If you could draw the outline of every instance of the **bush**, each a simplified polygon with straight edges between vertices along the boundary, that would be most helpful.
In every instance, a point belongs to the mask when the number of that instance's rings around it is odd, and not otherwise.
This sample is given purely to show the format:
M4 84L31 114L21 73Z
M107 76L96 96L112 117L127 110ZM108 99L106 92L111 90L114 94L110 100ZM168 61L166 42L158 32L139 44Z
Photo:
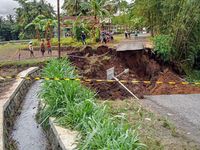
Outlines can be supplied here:
M154 37L153 40L154 45L154 49L156 53L159 56L166 62L171 60L172 52L172 37L168 35L158 35Z
M95 98L95 93L90 90L82 85L81 85L80 81L72 80L63 81L61 80L57 81L53 81L43 81L42 88L40 95L44 102L45 106L42 110L39 115L41 122L46 121L51 116L56 117L58 122L65 127L69 127L80 132L82 137L79 142L78 149L84 150L93 149L126 150L139 149L144 148L144 145L139 142L137 134L124 122L124 118L119 119L118 117L110 117L108 112L108 108L103 105L97 105ZM78 76L75 69L67 59L56 60L58 59L50 61L44 69L42 75L45 77L56 78L77 78Z

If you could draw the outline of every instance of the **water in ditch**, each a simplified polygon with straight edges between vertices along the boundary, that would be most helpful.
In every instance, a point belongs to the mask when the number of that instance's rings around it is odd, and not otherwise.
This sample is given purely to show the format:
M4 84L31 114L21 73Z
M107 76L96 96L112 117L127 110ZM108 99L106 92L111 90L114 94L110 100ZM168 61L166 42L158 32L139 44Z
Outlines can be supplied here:
M48 144L47 139L44 132L40 126L38 126L38 124L35 118L37 112L39 99L38 101L38 99L37 94L40 89L40 81L36 81L31 87L25 97L23 105L21 111L20 115L18 116L16 121L15 122L14 129L12 134L12 138L16 141L17 146L19 150L44 150L48 149Z

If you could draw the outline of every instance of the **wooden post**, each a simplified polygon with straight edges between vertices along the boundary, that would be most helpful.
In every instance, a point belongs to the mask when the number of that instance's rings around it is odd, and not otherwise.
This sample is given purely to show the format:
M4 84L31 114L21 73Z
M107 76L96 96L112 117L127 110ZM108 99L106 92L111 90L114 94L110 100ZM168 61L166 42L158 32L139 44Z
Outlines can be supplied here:
M60 0L57 0L57 12L58 26L58 58L62 57L61 56L60 42Z

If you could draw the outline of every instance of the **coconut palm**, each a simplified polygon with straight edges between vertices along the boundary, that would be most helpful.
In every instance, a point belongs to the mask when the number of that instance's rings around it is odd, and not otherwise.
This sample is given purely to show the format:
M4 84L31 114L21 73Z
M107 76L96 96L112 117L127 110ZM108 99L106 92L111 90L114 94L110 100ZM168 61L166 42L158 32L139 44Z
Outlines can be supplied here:
M101 19L103 19L105 17L109 17L110 15L109 11L111 7L112 6L111 1L105 0L90 0L90 1L82 3L81 6L81 10L85 12L87 12L87 14L94 17L94 22L92 26L91 34L93 38L100 38L97 36L101 35L98 33L100 32L99 29L100 28L99 25L100 25L98 20Z
M128 2L125 0L112 0L113 6L113 11L116 13L120 13L121 15L121 12L125 12L127 10L128 6Z
M81 13L80 8L81 8L80 4L82 3L82 0L65 0L63 6L62 7L65 11L66 9L66 12L68 16L76 16L80 14Z
M109 16L110 14L108 9L111 5L110 1L106 0L90 0L89 2L85 2L81 4L81 9L83 10L87 10L89 15L94 16L95 21L97 21L98 18L102 18L106 16Z

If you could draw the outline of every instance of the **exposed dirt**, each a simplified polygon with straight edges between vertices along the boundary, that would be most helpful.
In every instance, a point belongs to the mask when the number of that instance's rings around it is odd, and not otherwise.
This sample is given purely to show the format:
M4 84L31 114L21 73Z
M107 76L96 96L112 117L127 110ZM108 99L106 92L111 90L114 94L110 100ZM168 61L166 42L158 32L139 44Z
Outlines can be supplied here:
M164 84L160 85L158 84L151 88L150 93L153 95L170 94L199 94L200 92L200 87L193 85L188 85L178 84L174 85ZM167 69L163 71L165 72L160 73L157 79L158 81L167 82L174 81L178 83L183 82L183 81L179 76L168 69Z
M80 76L91 79L106 79L106 70L112 67L115 67L115 75L117 75L124 71L125 69L129 68L129 73L118 77L118 79L132 81L132 80L147 81L154 81L150 84L138 83L139 84L128 83L124 83L130 90L140 98L143 98L143 95L170 94L189 94L200 93L200 87L195 86L191 85L184 85L178 84L174 85L164 84L155 84L155 81L161 81L168 82L173 81L178 82L182 82L182 79L175 73L170 69L164 66L159 64L154 58L149 57L149 53L145 51L120 52L116 53L114 49L109 48L106 46L101 46L96 49L98 50L94 50L89 46L87 46L82 49L76 49L64 48L63 56L67 54L74 65L78 68ZM126 99L132 96L123 88L117 82L113 83L97 82L91 82L89 83L83 83L87 86L95 90L99 98L112 100L119 99ZM0 75L16 75L21 71L31 66L5 66L0 68ZM0 94L7 89L12 81L12 79L4 81L0 80ZM24 58L28 57L27 51ZM39 52L35 52L39 54Z
M70 59L78 69L81 77L92 79L106 79L106 70L112 67L115 67L115 75L117 75L124 71L124 69L129 68L129 74L124 74L118 78L121 80L125 80L132 81L130 80L151 81L169 81L182 82L182 79L172 71L163 66L159 65L155 60L150 58L147 52L143 51L126 52L116 53L114 49L109 49L104 46L97 48L100 50L95 51L87 47L83 50L81 52L77 52L71 53L69 57ZM176 85L162 84L158 85L154 83L150 84L141 83L137 84L129 83L124 83L130 90L140 98L143 98L143 95L160 94L187 94L200 93L200 88L190 85ZM126 99L132 96L116 82L115 83L95 82L91 82L89 83L83 83L87 86L95 90L99 98L112 100L119 99Z

